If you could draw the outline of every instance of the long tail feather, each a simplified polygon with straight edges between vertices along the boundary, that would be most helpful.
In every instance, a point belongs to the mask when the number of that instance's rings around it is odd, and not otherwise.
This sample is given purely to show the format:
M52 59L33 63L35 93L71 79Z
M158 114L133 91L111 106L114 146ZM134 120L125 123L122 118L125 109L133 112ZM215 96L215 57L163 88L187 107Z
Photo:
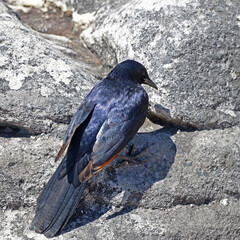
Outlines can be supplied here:
M66 224L74 212L77 206L87 182L74 186L71 180L71 174L74 174L74 169L67 175L62 178L59 178L59 173L61 169L62 162L46 186L39 198L35 216L32 222L30 229L34 230L38 233L43 233L47 237L52 237L58 233Z

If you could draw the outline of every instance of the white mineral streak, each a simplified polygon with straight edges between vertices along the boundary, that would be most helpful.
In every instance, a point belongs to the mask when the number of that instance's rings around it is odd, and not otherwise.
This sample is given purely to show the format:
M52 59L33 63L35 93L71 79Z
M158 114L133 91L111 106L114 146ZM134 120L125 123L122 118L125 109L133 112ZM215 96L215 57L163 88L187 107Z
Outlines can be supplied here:
M193 2L190 0L170 0L172 1L166 0L157 1L155 0L142 0L140 1L136 1L136 5L135 5L137 9L144 9L145 11L152 10L158 11L162 8L165 8L169 6L174 6L183 7L190 2Z
M30 7L41 8L44 4L45 1L43 0L33 0L35 1L29 0L8 0L8 3L11 5L19 6Z
M57 60L51 58L48 63L46 67L46 69L49 73L54 79L56 83L63 82L68 85L70 83L70 79L69 78L71 77L72 73L71 74L71 69L68 64L67 64L62 60L59 59Z
M76 13L78 12L73 12L72 17L73 22L78 23L76 24L80 25L85 29L93 23L96 19L96 12L81 14Z

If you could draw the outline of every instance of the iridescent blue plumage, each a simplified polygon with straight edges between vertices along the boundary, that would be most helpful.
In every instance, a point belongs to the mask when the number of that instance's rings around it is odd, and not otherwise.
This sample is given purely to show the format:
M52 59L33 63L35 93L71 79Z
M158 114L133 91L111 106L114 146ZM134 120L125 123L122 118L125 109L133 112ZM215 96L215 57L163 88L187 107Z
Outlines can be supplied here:
M145 83L155 88L157 87L149 78L146 69L138 62L132 60L128 60L119 64L110 72L108 76L97 84L86 97L79 108L68 127L62 146L57 156L57 160L68 145L68 150L62 161L41 195L39 199L35 217L31 226L36 232L41 233L48 237L52 237L64 227L76 208L87 181L92 175L99 171L114 158L135 135L143 123L146 117L148 105L148 97L144 89L142 88L141 83Z

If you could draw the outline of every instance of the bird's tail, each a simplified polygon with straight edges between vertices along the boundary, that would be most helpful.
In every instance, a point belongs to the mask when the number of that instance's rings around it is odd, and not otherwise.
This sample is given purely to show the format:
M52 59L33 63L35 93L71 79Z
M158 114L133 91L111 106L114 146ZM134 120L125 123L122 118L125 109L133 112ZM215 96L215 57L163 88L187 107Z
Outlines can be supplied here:
M79 201L87 182L82 183L77 186L75 186L69 178L71 178L71 174L74 174L74 172L68 174L61 178L59 176L63 162L62 162L56 171L47 184L45 188L39 197L37 205L36 214L32 222L30 229L43 234L47 237L52 237L62 230L74 212L77 206Z

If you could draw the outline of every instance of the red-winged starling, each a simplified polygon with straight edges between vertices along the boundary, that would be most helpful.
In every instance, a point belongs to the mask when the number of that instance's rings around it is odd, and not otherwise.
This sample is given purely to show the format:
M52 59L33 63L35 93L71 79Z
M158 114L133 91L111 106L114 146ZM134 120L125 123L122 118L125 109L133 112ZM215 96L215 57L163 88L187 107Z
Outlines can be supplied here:
M146 117L148 106L148 95L140 84L146 84L157 89L157 86L150 79L144 66L137 62L132 60L127 60L117 65L104 79L97 83L83 101L78 110L72 119L69 125L61 147L56 157L57 161L68 147L67 151L62 161L42 192L38 199L36 213L30 228L38 233L42 233L47 237L53 237L63 229L74 212L79 202L81 196L88 180L89 179L114 159L134 136L143 123Z

